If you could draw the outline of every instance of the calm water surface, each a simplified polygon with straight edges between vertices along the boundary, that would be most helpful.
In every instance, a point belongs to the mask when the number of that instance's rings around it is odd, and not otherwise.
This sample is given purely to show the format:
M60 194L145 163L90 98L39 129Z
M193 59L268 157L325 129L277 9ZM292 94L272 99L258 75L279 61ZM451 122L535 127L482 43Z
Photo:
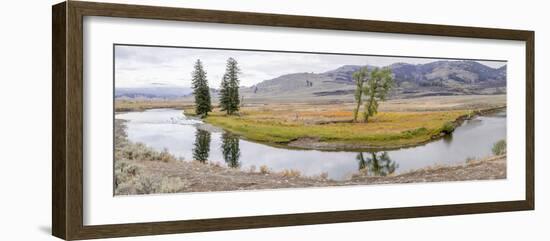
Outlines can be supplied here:
M226 132L210 132L196 128L203 123L199 120L188 119L181 110L167 109L155 109L142 112L133 112L117 114L115 118L127 120L127 131L129 140L143 143L159 151L166 149L177 157L187 160L197 160L220 163L227 166L248 170L253 164L257 169L264 165L275 171L281 171L285 169L299 170L303 175L310 176L327 173L330 178L337 180L345 180L360 169L366 169L370 175L385 175L393 173L399 173L438 164L448 164L463 163L469 158L479 158L490 156L492 145L499 140L506 138L506 113L502 112L489 116L481 116L465 122L455 130L451 136L420 146L396 150L373 152L297 150L269 146L241 139L236 136Z

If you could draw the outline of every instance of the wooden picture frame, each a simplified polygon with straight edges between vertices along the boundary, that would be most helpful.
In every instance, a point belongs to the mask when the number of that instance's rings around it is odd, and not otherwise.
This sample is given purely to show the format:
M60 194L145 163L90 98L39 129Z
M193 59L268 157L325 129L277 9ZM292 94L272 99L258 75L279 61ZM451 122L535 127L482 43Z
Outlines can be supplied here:
M423 24L346 19L207 10L86 2L68 1L53 6L52 27L52 79L53 83L52 96L53 111L52 116L53 141L52 154L52 232L54 236L69 240L180 233L303 225L438 216L528 210L534 210L534 32L530 31ZM251 25L288 27L424 35L523 41L526 43L525 55L526 65L526 114L525 199L509 201L482 203L392 208L292 214L159 222L87 226L83 224L83 48L83 16L102 16L122 18L134 18Z

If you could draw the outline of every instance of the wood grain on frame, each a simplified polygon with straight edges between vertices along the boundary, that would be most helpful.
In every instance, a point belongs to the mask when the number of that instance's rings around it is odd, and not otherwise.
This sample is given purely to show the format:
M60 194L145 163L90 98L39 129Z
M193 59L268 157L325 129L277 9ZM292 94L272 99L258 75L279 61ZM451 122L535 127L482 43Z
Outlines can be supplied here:
M529 210L534 209L534 32L530 31L392 22L316 17L236 12L100 3L70 1L54 5L52 11L52 108L52 232L54 236L68 240L192 232L332 223L435 216ZM100 16L237 24L324 29L460 37L526 41L526 121L526 199L499 202L377 209L242 217L143 223L88 226L83 226L83 33L83 16Z
M66 128L66 98L66 73L65 69L66 63L66 20L65 16L66 6L65 2L52 7L52 106L52 196L52 234L58 237L65 238L66 228L66 157L66 144L65 140Z

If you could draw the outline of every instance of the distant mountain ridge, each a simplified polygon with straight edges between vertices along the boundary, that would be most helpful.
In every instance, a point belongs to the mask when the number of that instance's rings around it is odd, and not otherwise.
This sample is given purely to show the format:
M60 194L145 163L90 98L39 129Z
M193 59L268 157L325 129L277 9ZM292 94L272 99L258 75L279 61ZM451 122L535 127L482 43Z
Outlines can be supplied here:
M180 98L192 94L192 89L187 87L183 87L166 85L151 85L153 86L131 87L123 87L115 88L115 98L136 98L163 99L167 99Z
M396 84L393 95L409 96L436 95L486 94L493 94L506 93L506 65L499 68L492 68L475 61L456 61L442 60L423 64L394 63L388 66L392 71ZM352 77L353 73L365 66L353 65L344 65L333 70L321 73L299 73L289 74L261 82L245 90L246 96L252 97L285 96L311 96L352 95L355 87L355 83ZM366 66L370 69L377 68L374 66Z
M357 71L363 67L367 67L371 70L376 68L376 66L364 65L366 66L354 65L345 65L336 69L322 73L325 75L333 79L333 81L346 83L353 82L355 81L352 78L353 73Z
M453 81L468 84L482 84L485 86L490 86L506 84L506 70L505 66L495 69L474 61L438 61L421 65L402 64L404 63L393 64L389 66L394 74L397 81L401 82L406 81L417 83L424 86L445 84L444 81Z
M433 82L438 82L448 80L452 80L465 83L475 84L477 82L506 83L506 66L495 69L474 61L437 61L432 63L416 65L404 63L397 63L387 66L391 68L397 83L406 81L419 83L421 85L429 85ZM332 78L336 81L348 83L353 81L352 74L364 66L354 65L345 65L334 70L328 71L323 74ZM366 66L370 69L377 68L374 66Z

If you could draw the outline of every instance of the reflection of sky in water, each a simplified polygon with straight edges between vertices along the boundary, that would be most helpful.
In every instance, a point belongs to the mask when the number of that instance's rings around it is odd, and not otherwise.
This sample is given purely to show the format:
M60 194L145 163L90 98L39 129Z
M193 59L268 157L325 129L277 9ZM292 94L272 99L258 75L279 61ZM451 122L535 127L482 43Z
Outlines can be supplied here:
M479 158L491 155L491 147L497 141L506 138L506 116L504 112L497 115L480 117L467 121L453 133L452 137L441 139L422 146L398 150L388 151L388 157L398 165L396 173L438 164L447 164L463 162L468 158ZM345 151L331 152L311 150L292 150L273 147L240 139L239 144L241 168L247 170L252 164L258 168L263 165L268 166L271 170L278 171L289 169L299 170L303 175L317 175L326 171L330 178L339 180L344 179L359 169L359 162L356 158L358 153ZM141 142L158 150L167 149L176 156L188 160L192 160L195 141L196 126L201 121L185 119L180 110L160 109L141 112L136 112L117 114L115 118L128 120L127 125L128 138L135 142ZM225 163L222 150L222 133L212 132L208 161L213 162ZM371 154L365 152L364 157L371 157Z

